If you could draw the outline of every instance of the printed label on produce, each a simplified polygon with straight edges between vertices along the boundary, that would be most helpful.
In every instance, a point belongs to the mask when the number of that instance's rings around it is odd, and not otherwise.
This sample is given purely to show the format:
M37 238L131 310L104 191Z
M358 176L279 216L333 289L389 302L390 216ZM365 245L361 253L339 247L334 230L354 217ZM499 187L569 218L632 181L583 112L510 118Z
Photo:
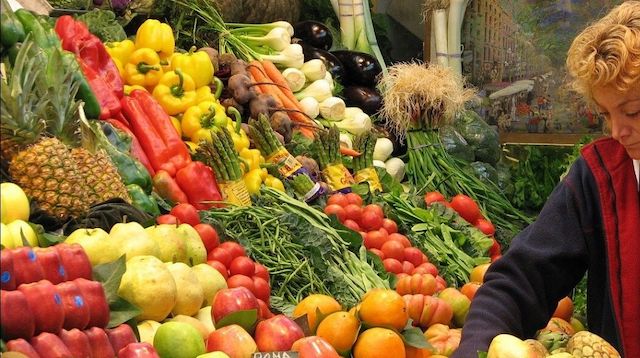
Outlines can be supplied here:
M252 358L298 358L299 356L298 352L286 351L283 351L279 352L254 352Z
M220 183L219 185L222 192L226 201L239 206L251 206L251 201L249 193L243 180L233 181L235 182Z
M349 187L354 183L354 179L346 167L342 164L341 164L327 166L323 171L324 175L328 185L334 191L340 190Z
M355 178L356 183L368 182L371 192L379 191L383 191L382 186L375 168L366 168L361 170L356 173Z
M278 169L281 175L285 177L289 177L292 175L302 167L301 163L292 156L286 149L287 148L282 147L267 159L267 162L279 165Z

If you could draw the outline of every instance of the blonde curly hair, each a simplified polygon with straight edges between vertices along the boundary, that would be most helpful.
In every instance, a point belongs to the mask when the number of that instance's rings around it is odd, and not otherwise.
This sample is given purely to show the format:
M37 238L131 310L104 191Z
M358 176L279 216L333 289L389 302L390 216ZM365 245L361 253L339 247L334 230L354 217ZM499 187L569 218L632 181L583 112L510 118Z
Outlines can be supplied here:
M569 50L566 63L568 72L571 79L569 84L572 89L589 100L593 100L592 91L596 87L612 86L623 93L640 84L640 1L627 1L615 8L603 18L589 26L575 38Z

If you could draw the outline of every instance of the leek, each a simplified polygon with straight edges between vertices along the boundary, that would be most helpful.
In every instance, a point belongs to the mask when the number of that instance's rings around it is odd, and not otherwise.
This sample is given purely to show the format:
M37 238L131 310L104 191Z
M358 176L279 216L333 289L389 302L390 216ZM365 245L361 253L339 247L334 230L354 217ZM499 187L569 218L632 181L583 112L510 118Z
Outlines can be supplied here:
M434 11L433 20L435 26L436 48L436 59L439 64L443 66L448 66L448 56L447 33L447 14L445 9L438 9Z
M448 36L447 42L448 50L448 59L449 65L455 73L462 76L462 56L461 33L463 19L466 8L469 4L469 0L450 0L449 14L448 19L448 28L447 32Z
M291 42L291 36L286 29L279 27L275 27L266 34L267 35L261 36L237 35L238 38L249 44L253 46L266 46L272 48L273 50L280 51L284 50Z
M260 57L261 59L270 61L277 65L287 68L301 68L304 62L304 56L302 46L298 44L289 44L285 49L278 53L272 55L266 54L261 54Z

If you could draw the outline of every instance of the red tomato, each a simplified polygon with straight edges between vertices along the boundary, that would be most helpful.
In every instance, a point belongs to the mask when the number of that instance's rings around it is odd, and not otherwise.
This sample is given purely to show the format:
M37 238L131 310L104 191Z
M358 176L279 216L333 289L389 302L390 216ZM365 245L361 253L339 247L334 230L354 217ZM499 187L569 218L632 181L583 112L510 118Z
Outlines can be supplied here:
M343 223L343 225L350 229L354 231L360 232L361 230L361 229L357 222L353 220L349 219L346 219Z
M463 194L458 194L452 198L451 203L450 201L451 206L459 215L470 223L475 223L478 219L482 217L480 209L476 203L473 199Z
M255 276L251 279L253 279L254 287L254 291L252 291L257 298L263 301L268 305L270 298L270 287L267 281L260 277Z
M402 264L403 269L403 273L407 274L411 274L415 268L415 267L411 262L407 261L403 261Z
M253 293L255 292L255 287L253 279L250 277L242 275L234 275L230 277L229 277L227 281L227 284L228 288L243 287L247 288L248 289Z
M418 266L422 264L424 262L423 259L423 254L420 249L419 249L415 247L408 247L404 248L404 259L407 261L411 262L414 266Z
M173 215L169 214L164 214L166 215L161 215L156 218L157 225L158 224L180 224L178 218Z
M223 248L229 251L232 260L240 256L246 256L246 254L244 248L238 243L232 241L229 241L221 243L219 247Z
M336 215L339 221L343 223L346 218L346 213L343 207L339 205L335 204L330 204L325 207L324 212L327 216Z
M363 213L360 221L360 225L363 229L369 231L381 229L383 220L383 216L373 210L367 210L365 209Z
M220 244L218 235L215 229L211 225L203 223L201 223L194 226L194 228L198 233L205 247L207 252L209 252L215 248Z
M272 312L269 309L267 305L263 300L257 299L258 303L259 319L264 320L268 319L274 316Z
M224 268L228 267L233 259L229 250L219 246L208 253L207 258L207 260L213 260L217 261L221 263L226 267Z
M495 228L493 224L488 220L484 219L481 218L476 221L475 226L478 229L486 235L491 236L495 234Z
M182 223L186 223L192 226L194 226L200 223L200 218L197 209L192 205L188 203L180 203L175 206L171 209L170 214L176 217Z
M401 263L397 260L392 258L387 258L383 260L383 264L386 271L389 272L396 274L399 274L403 272L403 268Z
M256 262L255 265L255 269L254 274L253 276L262 278L268 282L270 281L270 276L267 268L261 264Z
M436 278L436 290L437 292L441 291L448 286L447 285L447 284L443 277L439 276L434 277Z
M362 208L359 206L355 204L348 204L348 205L344 207L345 214L345 218L348 219L355 221L357 223L359 223L361 219L362 215Z
M374 230L366 233L363 244L364 244L365 248L370 249L380 249L387 240L387 235L379 231Z
M489 256L501 255L501 247L500 245L494 237L493 239L493 243L491 247L489 249Z
M392 258L396 259L401 262L404 261L404 246L400 242L393 240L389 240L383 244L381 250L384 254L386 258Z
M346 198L349 204L354 204L360 206L362 206L363 200L361 196L356 193L352 193L354 192L346 194Z
M254 275L255 271L255 262L248 257L244 256L239 256L232 260L229 266L229 271L230 275L244 275L250 277Z
M382 260L386 259L385 258L384 253L378 249L372 248L373 249L369 249L369 251L378 256Z
M422 261L423 263L427 263L430 262L427 256L427 254L426 256L423 252L422 254L423 259Z
M209 260L208 259L207 264L215 269L224 277L225 281L227 280L229 276L228 271L224 264L216 260Z
M420 269L418 268L422 268L427 272L423 272L430 274L435 277L438 275L438 270L436 266L431 263L427 262L425 262L416 267L416 270Z
M400 242L405 248L407 247L411 247L411 243L408 238L404 235L396 233L392 233L394 234L390 234L388 240L392 240Z
M337 205L343 207L349 204L348 200L346 195L341 193L337 193L330 196L327 201L327 206L332 205Z
M382 227L390 234L396 233L398 232L398 228L396 222L390 219L386 218L382 220L384 221L383 222Z
M364 211L373 211L378 214L381 218L384 218L384 213L381 206L380 206L376 204L370 204L364 207Z
M382 227L379 229L377 230L380 231L380 232L385 234L387 237L389 234L389 232L383 227Z
M426 205L430 205L435 202L440 202L445 203L446 199L442 193L435 191L433 192L429 192L425 194L424 199Z

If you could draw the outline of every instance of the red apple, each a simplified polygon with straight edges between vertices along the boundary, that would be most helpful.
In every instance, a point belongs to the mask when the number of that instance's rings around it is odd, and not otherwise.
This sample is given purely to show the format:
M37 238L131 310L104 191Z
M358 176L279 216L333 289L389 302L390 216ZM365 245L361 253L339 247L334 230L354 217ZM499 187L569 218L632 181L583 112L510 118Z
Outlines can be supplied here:
M265 302L260 299L258 299L259 309L259 319L267 319L273 317L274 315L270 310L268 306Z
M209 334L207 341L207 352L220 351L226 353L231 358L251 358L253 354L257 350L257 346L254 340L243 328L238 325L231 325L217 329Z
M87 336L89 340L91 348L92 353L92 357L114 357L116 353L114 352L113 347L104 329L97 327L92 327L83 331Z
M294 342L304 337L304 334L301 328L292 320L284 315L280 314L266 320L259 322L256 328L255 335L255 340L259 351L263 352L286 351L290 350Z
M74 357L90 357L92 353L90 342L86 334L82 331L76 328L70 330L62 329L58 335L63 342L71 352Z
M62 299L63 305L65 312L65 318L63 327L68 330L75 328L82 330L87 326L90 320L90 307L86 303L80 290L74 281L67 281L57 285L58 292L59 292Z
M122 324L114 328L106 330L107 335L115 353L119 352L122 349L132 343L138 342L135 334L130 326L126 324Z
M34 283L22 284L18 288L23 294L33 315L35 326L35 335L44 332L51 332L56 333L61 330L65 319L65 314L62 299L55 285L44 279Z
M25 295L20 291L12 291L0 290L0 326L2 326L2 337L6 339L23 338L28 339L32 337L35 329L34 316L30 309ZM10 251L5 249L4 251Z
M320 337L316 336L310 336L299 339L295 342L292 347L292 351L299 352L299 358L314 358L318 357L327 358L338 358L340 357L336 351L327 341Z
M37 336L32 338L30 342L33 347L40 357L57 358L72 357L71 353L67 347L61 339L56 335L48 332L44 332Z
M39 355L31 344L24 339L21 338L8 341L6 345L8 351L22 353L26 356L30 358L39 357Z
M160 358L157 352L153 346L148 343L144 342L136 343L131 343L129 344L118 352L118 358Z
M211 312L214 323L219 321L226 316L234 312L254 309L259 310L257 299L251 291L245 287L237 287L233 288L220 289L215 295L213 299L212 308Z

